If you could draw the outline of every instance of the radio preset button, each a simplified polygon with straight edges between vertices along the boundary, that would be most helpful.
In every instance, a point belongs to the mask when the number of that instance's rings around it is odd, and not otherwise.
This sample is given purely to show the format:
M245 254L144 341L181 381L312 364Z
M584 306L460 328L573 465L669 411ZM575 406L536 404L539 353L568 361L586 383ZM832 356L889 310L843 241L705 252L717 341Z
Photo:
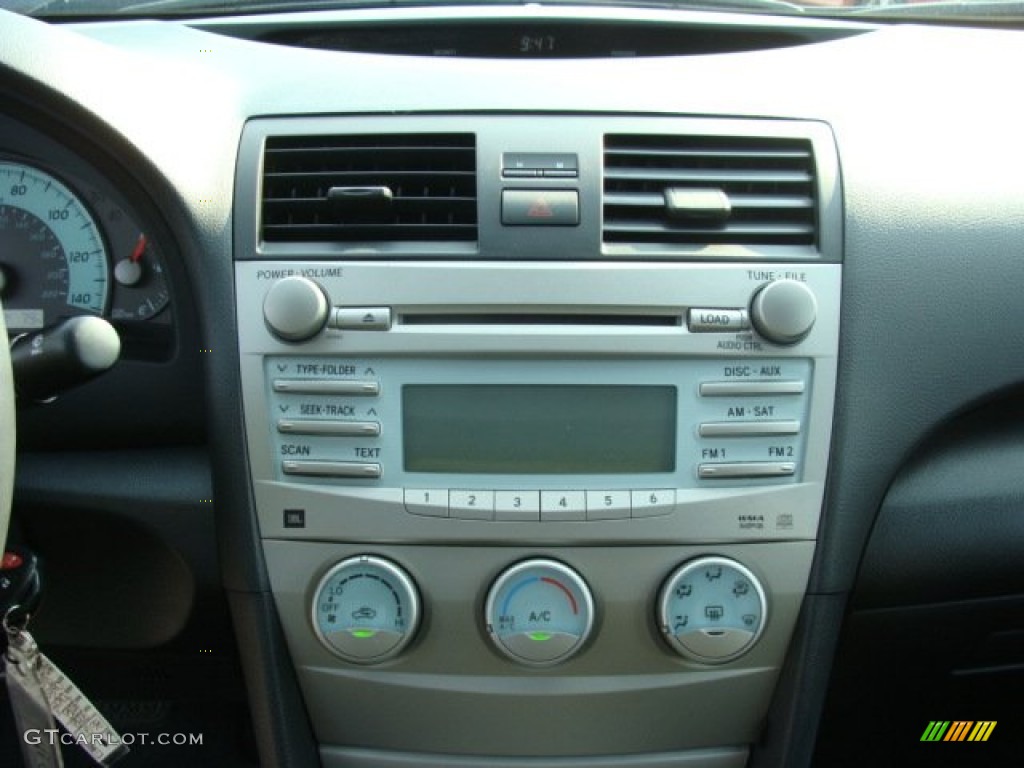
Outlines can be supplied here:
M749 422L712 422L699 424L699 436L704 437L735 437L799 435L800 427L800 422L795 420L781 420L779 421Z
M405 489L404 494L405 509L411 514L422 516L439 517L445 518L449 516L449 491L445 489Z
M698 468L698 476L702 479L726 479L787 477L795 475L796 467L795 462L735 462L731 463L723 463L701 464Z
M586 519L592 521L601 520L612 520L629 519L631 515L631 493L627 490L608 490L604 491L586 491Z
M493 491L487 490L476 490L462 491L450 490L449 495L449 511L450 517L467 520L494 520L494 513L495 495Z
M692 333L725 333L746 330L750 327L748 315L745 310L733 309L691 308L688 313L688 330Z
M706 397L729 397L738 396L742 397L784 395L802 395L805 391L805 385L803 381L797 380L773 380L771 381L725 381L703 382L699 385L700 395Z
M675 510L676 489L577 491L458 490L451 489L404 489L404 505L411 515L468 520L495 520L501 522L572 522L622 520L671 514Z
M376 396L380 394L380 384L375 381L347 380L313 380L275 379L273 383L273 389L275 393L291 394L354 396Z
M675 511L676 497L676 489L651 489L647 490L631 490L631 506L633 518L652 517L670 514Z
M380 422L355 422L302 419L279 419L277 423L278 432L285 434L356 437L376 437L380 435Z
M286 460L281 463L284 474L323 477L350 478L361 479L377 479L381 477L381 464L374 463L324 461Z
M495 520L509 522L536 522L540 520L540 491L495 491Z
M586 510L586 493L582 491L541 491L541 520L545 522L586 521L587 517Z

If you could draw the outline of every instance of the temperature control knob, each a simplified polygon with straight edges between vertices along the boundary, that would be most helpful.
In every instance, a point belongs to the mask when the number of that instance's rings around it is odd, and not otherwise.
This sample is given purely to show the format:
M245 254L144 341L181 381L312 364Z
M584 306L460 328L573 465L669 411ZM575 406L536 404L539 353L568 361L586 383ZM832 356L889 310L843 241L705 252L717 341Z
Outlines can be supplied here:
M660 630L675 651L686 658L703 663L716 664L732 660L747 652L759 638L766 621L767 606L763 588L752 572L737 562L722 557L708 556L689 561L672 573L663 586L658 601L657 614Z
M780 344L792 344L798 342L809 333L815 323L817 311L817 302L815 296L804 283L793 280L779 280L767 284L760 288L752 299L750 310L752 324L759 334L770 341Z
M279 280L268 291L264 300L263 311L266 324L273 334L285 341L303 341L313 337L324 328L330 313L330 303L323 289L316 283L305 277L294 275Z
M581 577L572 569L558 562L545 559L532 559L517 564L501 574L490 589L485 603L485 621L490 637L500 651L521 664L532 666L549 666L566 660L578 652L590 634L593 625L594 609L591 592Z
M405 571L390 561L376 556L362 555L347 559L333 566L321 579L315 590L312 611L313 627L320 641L333 653L348 661L364 664L377 663L396 656L411 641L419 624L420 602L414 583Z

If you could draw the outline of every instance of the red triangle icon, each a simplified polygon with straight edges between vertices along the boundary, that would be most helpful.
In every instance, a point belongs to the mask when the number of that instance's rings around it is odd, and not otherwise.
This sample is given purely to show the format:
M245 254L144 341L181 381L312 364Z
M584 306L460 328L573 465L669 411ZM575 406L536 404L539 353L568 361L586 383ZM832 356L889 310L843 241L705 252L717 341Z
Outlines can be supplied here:
M544 197L540 195L533 203L527 212L527 218L550 218L555 215L550 205Z

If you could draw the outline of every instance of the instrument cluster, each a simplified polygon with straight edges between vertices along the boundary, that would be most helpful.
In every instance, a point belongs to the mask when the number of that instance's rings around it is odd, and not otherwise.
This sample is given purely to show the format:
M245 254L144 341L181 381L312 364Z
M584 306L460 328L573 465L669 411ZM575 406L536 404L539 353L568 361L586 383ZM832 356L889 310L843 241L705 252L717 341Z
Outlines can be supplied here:
M172 329L171 294L160 237L149 231L126 197L85 163L71 163L68 167L20 152L7 151L0 144L0 290L6 326L11 337L49 328L70 317L93 314L109 321L122 337L125 358L166 359L172 351Z

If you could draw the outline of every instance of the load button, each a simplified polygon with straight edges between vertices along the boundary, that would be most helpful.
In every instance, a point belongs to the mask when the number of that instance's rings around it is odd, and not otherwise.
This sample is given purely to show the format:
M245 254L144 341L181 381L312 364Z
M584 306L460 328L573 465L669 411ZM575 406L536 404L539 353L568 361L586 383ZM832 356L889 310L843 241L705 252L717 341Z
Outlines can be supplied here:
M745 310L735 309L691 308L688 313L688 328L691 333L722 333L748 330L750 326L748 315Z

